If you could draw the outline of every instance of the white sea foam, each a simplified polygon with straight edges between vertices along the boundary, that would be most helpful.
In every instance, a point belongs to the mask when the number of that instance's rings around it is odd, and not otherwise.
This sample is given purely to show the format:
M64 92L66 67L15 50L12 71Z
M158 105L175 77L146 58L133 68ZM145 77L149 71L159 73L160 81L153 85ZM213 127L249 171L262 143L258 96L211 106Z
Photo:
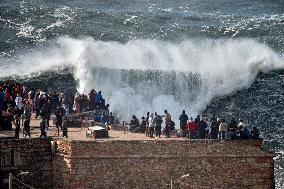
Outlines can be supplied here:
M74 39L67 37L61 37L47 47L35 50L31 53L19 53L18 60L13 62L1 60L0 76L8 76L12 74L25 75L35 72L45 71L62 65L75 67L74 75L79 81L78 91L86 93L92 88L103 91L103 95L111 106L111 110L117 112L120 118L127 120L131 114L142 115L148 111L156 111L161 114L165 108L176 118L183 108L192 116L201 112L214 97L228 94L249 86L254 81L256 74L260 71L267 71L284 67L283 57L264 44L249 39L231 40L186 40L180 43L176 43L153 40L134 40L124 44L116 42L108 42L96 41L91 38L79 39Z
M60 6L54 10L49 13L49 17L52 17L51 22L46 24L44 23L39 29L37 23L38 22L35 22L33 18L30 18L25 21L24 21L17 19L13 20L7 19L5 19L0 16L0 21L4 22L7 26L16 30L17 31L16 35L19 37L28 37L38 42L42 42L46 40L46 38L44 34L44 32L50 31L56 28L63 27L69 22L76 16L76 11L66 6ZM20 3L21 11L20 9L20 14L25 14L29 12L33 12L34 7L30 7L28 3L24 1ZM40 6L39 9L43 9Z
M124 22L124 24L126 24L132 20L138 17L139 16L131 16L131 18L126 19Z

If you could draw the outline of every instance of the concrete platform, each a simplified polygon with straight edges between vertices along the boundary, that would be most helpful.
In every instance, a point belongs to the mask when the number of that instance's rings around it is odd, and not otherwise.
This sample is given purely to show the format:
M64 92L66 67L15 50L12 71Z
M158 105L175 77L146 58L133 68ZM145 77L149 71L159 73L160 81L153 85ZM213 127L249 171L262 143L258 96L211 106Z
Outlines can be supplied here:
M145 136L145 134L133 133L132 133L128 131L125 132L116 130L110 130L109 133L109 138L101 139L95 139L98 140L189 140L187 139L179 138L175 138L173 135L172 138L166 138L163 136L160 138L150 138ZM72 127L74 128L68 128L68 138L72 140L95 140L92 138L87 138L86 136L86 132L88 129L84 127L82 128L76 128ZM38 138L40 135L40 119L35 119L35 117L33 113L32 118L30 123L31 131L31 138ZM52 120L50 120L49 128L46 130L48 138L49 137L58 137L58 131L54 124ZM0 131L0 138L7 137L14 137L15 129L15 125L13 125L11 131ZM21 126L20 134L20 138L24 138L23 133L23 127ZM62 137L62 131L59 132L59 137Z

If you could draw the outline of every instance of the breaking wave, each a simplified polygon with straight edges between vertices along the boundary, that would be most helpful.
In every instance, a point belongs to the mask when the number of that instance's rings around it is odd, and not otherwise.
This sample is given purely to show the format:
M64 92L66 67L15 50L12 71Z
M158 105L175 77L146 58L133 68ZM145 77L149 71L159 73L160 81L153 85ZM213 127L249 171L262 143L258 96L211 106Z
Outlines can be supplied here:
M226 40L205 40L189 39L178 43L155 40L133 40L126 43L96 41L92 38L76 39L68 37L60 37L43 47L39 47L28 52L20 52L11 60L0 59L0 75L4 77L13 75L28 76L29 74L54 70L61 66L74 67L74 75L79 84L78 91L86 93L92 88L103 91L103 95L111 105L111 110L117 113L119 117L127 120L132 113L140 116L149 111L156 111L161 114L165 108L176 117L184 109L193 116L201 112L214 97L226 95L243 88L249 87L254 80L258 72L284 68L283 57L266 45L250 39Z

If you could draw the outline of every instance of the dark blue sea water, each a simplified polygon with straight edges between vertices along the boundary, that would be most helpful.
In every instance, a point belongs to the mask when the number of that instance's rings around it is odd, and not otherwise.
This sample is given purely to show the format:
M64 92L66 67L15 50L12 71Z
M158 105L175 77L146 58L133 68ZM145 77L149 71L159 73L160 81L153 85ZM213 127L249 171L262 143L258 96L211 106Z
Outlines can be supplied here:
M284 50L284 1L280 0L198 0L178 1L158 0L154 1L146 0L103 0L24 0L20 1L12 0L0 0L0 77L18 76L24 78L29 78L43 73L60 70L67 67L72 68L72 74L78 83L77 90L85 93L93 88L103 91L103 95L111 105L111 109L122 119L128 120L132 114L141 115L148 111L155 111L162 113L165 108L176 118L183 108L192 116L199 114L203 111L208 114L215 113L228 119L243 117L250 126L258 126L261 130L266 142L266 147L278 153L283 153L283 115L284 95L283 72L284 64L283 58ZM275 158L276 164L276 188L284 188L283 158L279 156Z

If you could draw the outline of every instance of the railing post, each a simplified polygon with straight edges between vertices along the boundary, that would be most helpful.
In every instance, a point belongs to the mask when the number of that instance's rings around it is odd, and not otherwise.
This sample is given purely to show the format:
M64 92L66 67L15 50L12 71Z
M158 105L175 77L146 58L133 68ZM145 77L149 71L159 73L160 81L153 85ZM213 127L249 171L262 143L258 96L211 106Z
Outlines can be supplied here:
M80 120L80 125L82 131L83 128L83 119L81 115Z
M126 132L125 121L123 121L122 123L123 125L123 129L125 135Z
M13 177L12 173L9 173L9 189L13 189Z

